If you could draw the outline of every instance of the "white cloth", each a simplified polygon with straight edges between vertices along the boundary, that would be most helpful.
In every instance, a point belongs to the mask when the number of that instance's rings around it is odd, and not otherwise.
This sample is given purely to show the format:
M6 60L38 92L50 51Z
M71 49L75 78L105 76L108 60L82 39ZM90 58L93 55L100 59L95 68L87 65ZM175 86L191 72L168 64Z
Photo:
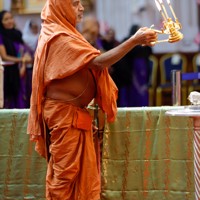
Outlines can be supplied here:
M189 95L188 98L191 104L194 105L200 105L200 93L196 91L192 91Z
M3 94L4 92L3 89L4 91L3 86L3 81L4 69L2 65L1 64L2 61L0 57L0 108L3 108L4 102L4 97Z
M33 34L33 33L30 28L30 23L33 21L29 20L28 20L25 25L22 34L23 32L23 40L28 47L29 47L32 52L34 52L36 48L37 43L39 35L39 33L37 34Z

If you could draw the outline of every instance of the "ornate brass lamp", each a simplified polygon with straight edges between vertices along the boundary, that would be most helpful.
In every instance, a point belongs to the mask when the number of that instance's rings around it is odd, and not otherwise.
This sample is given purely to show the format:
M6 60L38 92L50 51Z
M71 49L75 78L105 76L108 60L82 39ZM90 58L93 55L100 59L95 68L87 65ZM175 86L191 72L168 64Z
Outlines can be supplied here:
M164 4L163 1L164 0L155 0L156 5L163 18L163 28L160 30L153 29L156 32L160 34L165 34L169 35L168 39L163 40L159 40L155 42L154 43L154 44L164 42L174 43L179 41L183 39L183 34L179 31L182 27L182 26L178 20L172 7L170 0L166 0L169 7L172 15L174 19L174 22L172 19L168 14ZM152 29L153 25L150 28Z

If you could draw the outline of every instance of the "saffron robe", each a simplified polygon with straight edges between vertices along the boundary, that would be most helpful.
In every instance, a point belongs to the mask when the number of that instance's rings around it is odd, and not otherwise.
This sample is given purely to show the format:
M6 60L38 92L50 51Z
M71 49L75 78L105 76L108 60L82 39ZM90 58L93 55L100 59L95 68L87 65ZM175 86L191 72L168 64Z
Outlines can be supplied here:
M36 150L41 156L46 157L47 153L45 149L43 117L42 116L42 107L46 88L50 82L56 79L61 79L69 76L84 68L86 68L91 61L93 59L100 54L100 51L91 46L75 28L75 20L71 12L72 9L71 0L61 1L57 1L47 0L41 14L43 22L35 55L34 65L33 69L31 102L29 115L27 132L30 134L30 139L36 142ZM117 111L117 106L116 102L118 91L116 86L109 74L107 67L102 70L92 70L96 80L97 86L97 90L96 101L101 109L106 113L108 122L114 121ZM61 16L62 12L69 12L65 18Z
M92 119L88 111L64 102L60 102L48 99L44 101L44 118L51 132L49 151L51 155L49 161L46 179L46 198L49 200L96 200L100 199L100 177L98 173L96 157L93 140L93 134L91 130L92 124Z
M43 20L42 27L38 42L38 45L36 50L33 71L33 79L30 112L28 122L28 134L30 134L30 139L36 142L36 151L48 160L49 150L47 146L46 136L49 136L45 132L44 118L47 111L45 108L45 94L46 88L50 82L56 79L63 79L73 74L82 69L87 68L92 59L99 55L99 51L90 45L76 29L75 18L73 11L71 0L59 1L47 0L41 14L42 22ZM114 121L117 110L116 102L117 94L117 89L108 72L107 67L102 70L92 70L97 84L97 90L96 101L101 109L107 114L107 121ZM66 154L62 154L62 148L60 153L55 153L55 156L50 157L48 165L48 171L55 170L50 158L57 157L62 157ZM81 173L77 174L78 178L80 187L74 187L79 189L85 185L83 181L88 181L88 176L83 176L87 179L80 179ZM57 193L56 187L62 187L59 181L53 188L47 188L47 193ZM49 115L53 116L56 123L58 118L59 119L63 112L60 112L55 115L54 111ZM73 124L67 126L63 137L67 136L70 131ZM54 180L51 180L47 173L47 187L54 184ZM90 191L96 190L96 184L93 189L85 187L84 191L86 195L90 193ZM87 159L88 155L84 150L81 154L81 160L83 163L83 158ZM83 146L87 139L82 137L81 135L80 146ZM52 145L56 141L60 141L57 133L57 138L54 142L53 137L50 138ZM60 193L64 194L66 188L60 188ZM80 161L72 170L73 172L77 170L76 166L81 165ZM77 127L76 134L81 132L81 128ZM91 148L91 154L95 153L93 148ZM64 113L68 116L69 109ZM50 143L50 154L52 150L52 146ZM91 162L96 162L95 156ZM51 129L51 125L47 123L49 129ZM91 197L91 200L96 200L95 197ZM98 177L95 182L99 184ZM52 129L50 134L54 135ZM80 123L83 118L77 121ZM87 135L83 130L83 135ZM91 129L88 134L89 136L91 133ZM52 127L56 127L55 123ZM83 164L84 169L82 171L86 170ZM70 172L68 176L72 175ZM71 120L74 117L70 117Z

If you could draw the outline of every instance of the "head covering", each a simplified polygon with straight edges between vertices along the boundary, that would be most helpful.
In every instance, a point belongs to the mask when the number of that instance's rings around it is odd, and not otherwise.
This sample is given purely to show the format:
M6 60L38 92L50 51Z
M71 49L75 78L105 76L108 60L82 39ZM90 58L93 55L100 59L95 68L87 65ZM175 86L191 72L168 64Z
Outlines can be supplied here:
M76 26L76 16L72 6L72 1L70 0L60 1L62 0L47 0L45 5L43 9L41 14L41 18L44 22L48 23L52 23L52 22L58 25L60 25L66 28L68 28L69 24L74 27Z
M28 123L28 132L31 136L31 139L37 141L36 149L41 155L45 157L44 140L42 113L42 101L45 91L46 86L53 80L57 79L61 79L71 75L81 69L86 68L89 62L101 53L98 50L91 46L76 29L76 16L73 9L71 0L47 0L41 14L42 23L42 27L37 46L33 70L33 83L31 100L31 104ZM116 113L116 106L109 106L109 118L113 118ZM110 90L105 90L109 93L108 96L112 96L112 101L115 102L117 95L112 95ZM106 69L96 73L99 73L109 77L107 68ZM111 83L111 90L115 88ZM100 96L105 93L100 92ZM104 109L103 103L100 103ZM55 45L51 46L52 42ZM102 99L102 96L97 99ZM101 78L98 79L102 81Z
M99 24L97 19L93 16L88 16L86 17L85 17L81 25L81 32L85 38L86 38L88 42L90 42L91 45L97 48L98 48L97 45L97 41L99 34Z
M7 29L4 27L2 22L5 14L10 12L8 11L4 10L0 12L0 33L2 36L3 40L6 50L6 51L8 55L17 56L17 54L16 50L14 46L14 42L17 42L23 44L22 35L22 33L18 30L13 27L12 29Z
M34 52L36 48L37 43L39 35L39 32L34 34L31 30L31 28L32 24L36 24L36 25L38 24L31 20L28 20L25 24L23 31L23 37L22 35L23 40L28 47L29 47L32 52Z

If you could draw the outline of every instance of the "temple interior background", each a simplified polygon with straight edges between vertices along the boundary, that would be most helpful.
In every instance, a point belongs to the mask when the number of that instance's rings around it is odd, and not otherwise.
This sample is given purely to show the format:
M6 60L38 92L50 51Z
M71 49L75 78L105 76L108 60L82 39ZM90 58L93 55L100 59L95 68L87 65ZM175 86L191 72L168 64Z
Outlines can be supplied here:
M164 68L166 67L167 59L165 55L170 56L173 62L181 62L174 69L179 69L183 72L196 72L199 70L200 62L200 58L198 55L200 47L200 36L199 32L200 26L200 6L198 0L174 0L176 1L171 1L171 3L178 19L182 26L181 32L184 36L184 39L175 43L163 43L157 44L152 48L153 62L151 59L151 71L149 75L151 80L148 85L148 91L149 95L148 106L172 105L170 93L167 89L163 89L169 81ZM115 36L118 41L121 41L128 36L130 28L135 24L141 26L151 27L153 24L155 29L161 30L163 18L161 14L157 9L154 0L123 0L125 1L117 0L83 0L83 4L85 8L85 16L91 15L98 19L100 35L104 35L107 28L109 27L113 28L115 32ZM14 13L17 28L23 30L24 27L27 20L31 19L41 23L40 18L40 12L46 0L35 1L37 0L1 0L0 4L0 8L10 10ZM183 105L188 104L187 97L192 90L199 90L198 85L198 80L192 81L184 81L181 95L182 95L182 99L181 104ZM167 39L169 35L161 34L159 36L159 40ZM170 9L166 6L168 13L170 13ZM182 60L185 62L183 67ZM166 62L162 60L166 58ZM162 98L163 94L166 98ZM169 66L173 68L175 66Z
M101 165L102 175L102 200L178 200L200 200L195 195L200 194L199 187L195 187L194 154L194 122L192 117L167 116L165 111L181 108L172 105L172 87L170 77L171 70L179 70L183 73L200 72L200 0L171 0L171 3L182 26L181 32L184 36L183 40L176 43L161 43L154 46L148 60L150 65L148 88L148 100L144 106L137 106L129 108L123 104L118 110L116 120L112 123L105 123L105 116L100 112L98 113L100 131L104 134L102 146L102 161ZM0 200L20 200L24 199L35 200L45 200L45 184L46 162L34 151L34 144L30 141L26 132L29 109L0 109ZM100 34L104 35L107 29L111 26L115 31L116 40L123 41L128 35L132 25L151 27L153 24L155 29L161 30L163 19L156 7L154 0L82 0L85 10L85 17L92 16L98 20ZM23 31L27 20L33 20L41 25L40 12L46 0L0 0L0 8L12 11L18 29ZM196 80L181 81L181 105L189 105L188 96L192 90L200 91L200 81ZM167 39L168 35L159 35L159 40ZM121 88L121 95L123 96L124 88ZM195 120L199 122L200 118L198 116ZM142 71L140 65L137 71ZM197 125L196 132L200 131Z

